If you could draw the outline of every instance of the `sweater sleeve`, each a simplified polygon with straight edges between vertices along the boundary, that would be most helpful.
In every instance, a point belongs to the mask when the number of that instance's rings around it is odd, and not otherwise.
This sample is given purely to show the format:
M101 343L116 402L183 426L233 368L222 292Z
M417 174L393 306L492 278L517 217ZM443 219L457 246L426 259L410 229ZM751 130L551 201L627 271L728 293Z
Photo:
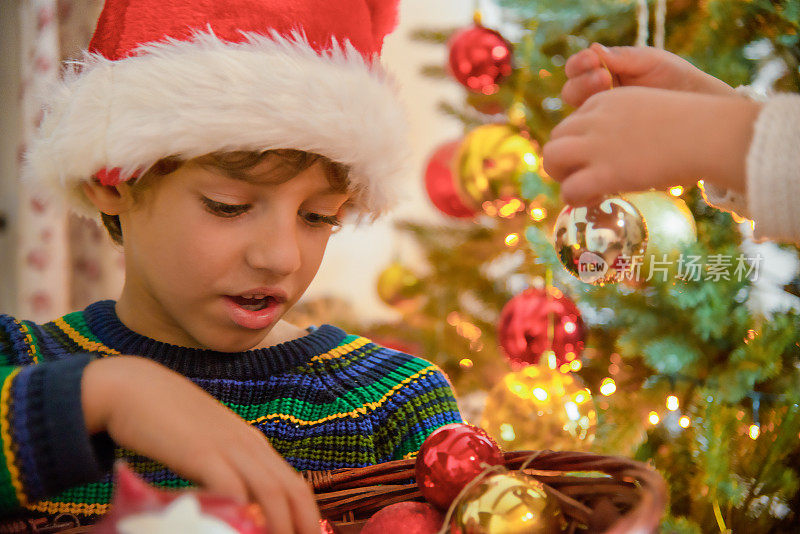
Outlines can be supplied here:
M800 243L800 212L794 204L800 197L800 94L778 94L767 99L754 125L753 137L746 159L746 195L739 194L705 183L706 195L709 203L721 209L738 213L755 221L754 237L758 239L770 239ZM738 92L753 96L751 94L740 88Z
M451 385L445 375L437 366L420 358L413 358L413 364L419 365L419 370L393 396L376 416L383 450L378 452L386 461L400 459L406 455L418 451L423 442L433 431L442 426L453 423L463 423Z
M3 352L0 368L0 443L3 455L0 465L0 513L6 513L17 507L57 494L73 486L97 480L113 466L114 444L105 432L91 436L86 431L81 401L81 380L84 369L93 358L91 354L75 354L65 359L28 365L13 365L20 360L13 353ZM0 349L5 350L12 346L0 327Z

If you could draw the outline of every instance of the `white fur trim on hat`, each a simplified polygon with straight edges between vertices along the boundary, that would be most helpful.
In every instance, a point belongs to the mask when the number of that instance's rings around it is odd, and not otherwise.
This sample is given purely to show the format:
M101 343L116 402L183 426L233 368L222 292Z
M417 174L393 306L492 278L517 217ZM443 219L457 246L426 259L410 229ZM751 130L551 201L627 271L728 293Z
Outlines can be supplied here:
M97 210L83 194L80 184L103 168L121 168L123 178L147 169L163 157L174 156L189 159L217 151L294 149L317 153L348 166L356 206L374 216L388 209L395 197L407 157L406 123L393 82L376 61L370 65L348 41L320 54L297 32L290 36L249 34L243 43L223 42L209 31L195 35L191 41L170 40L141 46L135 55L114 62L96 54L87 54L79 69L67 75L52 95L45 118L28 151L23 176L39 190L65 195L71 207L83 215L97 218Z

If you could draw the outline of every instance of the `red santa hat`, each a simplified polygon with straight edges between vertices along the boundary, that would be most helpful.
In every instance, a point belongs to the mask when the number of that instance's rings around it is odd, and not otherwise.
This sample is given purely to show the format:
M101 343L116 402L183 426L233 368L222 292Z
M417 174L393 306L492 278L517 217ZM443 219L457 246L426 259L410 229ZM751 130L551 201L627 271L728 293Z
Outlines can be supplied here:
M380 213L392 202L407 154L404 121L393 82L378 62L384 36L397 25L397 0L106 0L87 54L75 70L66 75L51 98L42 125L29 147L24 175L43 189L64 193L77 212L96 217L96 210L81 190L80 183L95 176L108 185L133 178L166 156L188 159L217 151L295 149L321 154L350 168L350 181L356 202L366 213Z

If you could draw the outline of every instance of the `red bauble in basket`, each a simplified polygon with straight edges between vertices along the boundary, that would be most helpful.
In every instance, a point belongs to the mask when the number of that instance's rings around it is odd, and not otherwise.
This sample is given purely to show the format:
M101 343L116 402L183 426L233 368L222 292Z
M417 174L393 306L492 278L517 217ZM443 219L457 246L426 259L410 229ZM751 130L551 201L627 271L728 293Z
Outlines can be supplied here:
M441 509L446 510L464 487L487 466L496 465L503 465L503 453L492 438L481 429L467 424L450 424L442 427L430 434L421 447L416 459L415 470L417 484L426 500Z
M458 192L453 171L453 162L461 143L460 141L451 141L438 147L430 158L425 171L425 187L430 199L437 209L449 216L460 218L466 218L473 217L477 212L467 204Z
M476 25L459 31L453 35L449 42L449 65L452 75L469 90L489 95L497 92L499 88L498 84L512 73L512 46L501 34L480 25Z
M513 367L517 368L538 363L545 351L552 350L555 354L557 365L562 365L579 357L584 347L585 329L580 313L572 300L557 289L553 288L548 293L545 289L529 288L511 299L503 308L497 329L500 345ZM554 326L551 340L548 334L550 320Z
M445 518L438 510L429 504L411 501L397 503L384 507L371 517L364 526L360 534L383 534L395 532L405 534L436 534L440 529Z

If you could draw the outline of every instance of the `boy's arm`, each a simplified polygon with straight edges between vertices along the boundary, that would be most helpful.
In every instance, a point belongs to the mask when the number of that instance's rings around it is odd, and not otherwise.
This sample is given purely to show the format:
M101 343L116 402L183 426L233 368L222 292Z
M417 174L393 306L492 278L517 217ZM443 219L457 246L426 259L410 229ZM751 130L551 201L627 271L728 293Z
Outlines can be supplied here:
M0 444L3 453L0 462L0 514L58 493L70 487L99 479L112 466L114 445L104 432L90 437L86 431L81 402L81 380L84 368L94 357L88 354L75 354L64 360L42 362L35 365L14 365L22 359L14 352L14 344L7 332L0 325Z

